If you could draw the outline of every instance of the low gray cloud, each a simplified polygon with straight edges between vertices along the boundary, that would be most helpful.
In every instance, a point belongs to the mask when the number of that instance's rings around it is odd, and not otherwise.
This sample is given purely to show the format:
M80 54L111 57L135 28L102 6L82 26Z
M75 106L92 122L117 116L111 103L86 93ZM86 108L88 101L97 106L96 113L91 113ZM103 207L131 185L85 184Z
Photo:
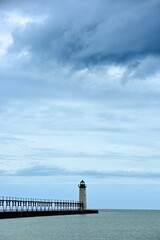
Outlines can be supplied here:
M44 166L32 166L34 167L30 167L23 170L19 170L16 174L18 176L47 176L62 175L66 174L66 171L63 169L57 167L53 167L49 168Z
M111 178L109 177L118 178L132 178L149 179L159 179L160 177L160 172L143 172L139 171L141 172L135 171L118 171L106 172L90 171L86 171L84 172L78 173L78 175L91 176L97 177L100 178Z
M5 171L1 171L0 174L2 176L28 176L26 177L33 176L59 176L59 175L64 177L65 176L78 176L85 177L104 178L120 178L124 179L125 178L129 178L134 179L132 178L139 179L159 179L160 177L160 172L155 172L135 171L127 171L123 170L117 171L107 171L103 172L97 171L90 170L92 171L72 171L68 170L58 167L48 167L41 165L37 166L34 166L23 169L13 173L9 173Z

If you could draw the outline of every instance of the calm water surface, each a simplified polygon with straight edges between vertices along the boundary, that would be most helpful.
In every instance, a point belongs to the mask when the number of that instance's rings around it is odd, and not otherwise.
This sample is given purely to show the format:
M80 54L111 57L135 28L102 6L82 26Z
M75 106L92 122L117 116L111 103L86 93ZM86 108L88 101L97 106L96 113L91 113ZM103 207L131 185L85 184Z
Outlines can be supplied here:
M30 218L12 219L8 219L0 220L0 240L65 240L123 240L160 240L160 211L145 211L123 210L112 210L108 211L102 211L98 214L88 215L62 216L38 217Z

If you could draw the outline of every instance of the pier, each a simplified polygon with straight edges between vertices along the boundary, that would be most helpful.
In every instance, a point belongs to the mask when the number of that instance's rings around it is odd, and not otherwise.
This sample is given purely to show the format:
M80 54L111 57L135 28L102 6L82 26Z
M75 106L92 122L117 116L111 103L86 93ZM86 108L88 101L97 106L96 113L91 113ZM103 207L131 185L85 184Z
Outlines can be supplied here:
M98 210L96 210L86 209L86 186L84 181L83 180L80 182L79 189L79 201L69 200L60 200L42 199L28 198L6 197L0 197L0 219L5 218L29 217L38 216L62 215L84 214L98 213Z
M28 199L26 198L0 197L0 219L9 218L31 217L42 216L63 215L86 214L97 213L99 212L96 210L87 210L83 209L83 204L82 202L74 201L56 200L52 200L32 199L34 198Z

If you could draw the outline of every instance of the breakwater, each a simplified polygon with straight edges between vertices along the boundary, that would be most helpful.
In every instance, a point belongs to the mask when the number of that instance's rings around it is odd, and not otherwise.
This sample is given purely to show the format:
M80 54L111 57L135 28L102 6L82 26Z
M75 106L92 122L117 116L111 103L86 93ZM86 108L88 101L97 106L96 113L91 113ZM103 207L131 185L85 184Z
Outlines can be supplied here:
M0 212L0 219L11 218L16 218L27 217L50 216L66 215L70 215L87 214L94 214L98 213L98 210L62 210L56 211L58 210L55 210L51 211L25 211L17 212Z
M0 219L7 218L31 217L38 216L43 216L60 215L64 215L83 214L87 214L98 213L98 210L87 209L83 209L83 203L78 201L58 200L48 200L36 199L30 198L32 199L24 198L20 198L6 197L8 198L1 197L0 200Z

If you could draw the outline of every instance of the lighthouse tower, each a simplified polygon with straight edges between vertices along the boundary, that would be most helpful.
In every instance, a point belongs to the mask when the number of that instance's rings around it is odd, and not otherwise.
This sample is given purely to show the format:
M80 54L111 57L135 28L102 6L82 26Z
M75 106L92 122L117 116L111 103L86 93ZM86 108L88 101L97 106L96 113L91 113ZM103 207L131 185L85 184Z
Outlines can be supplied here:
M86 187L88 186L86 186L84 181L82 180L78 186L79 188L79 202L83 203L83 206L81 210L86 210L87 208L86 193Z

